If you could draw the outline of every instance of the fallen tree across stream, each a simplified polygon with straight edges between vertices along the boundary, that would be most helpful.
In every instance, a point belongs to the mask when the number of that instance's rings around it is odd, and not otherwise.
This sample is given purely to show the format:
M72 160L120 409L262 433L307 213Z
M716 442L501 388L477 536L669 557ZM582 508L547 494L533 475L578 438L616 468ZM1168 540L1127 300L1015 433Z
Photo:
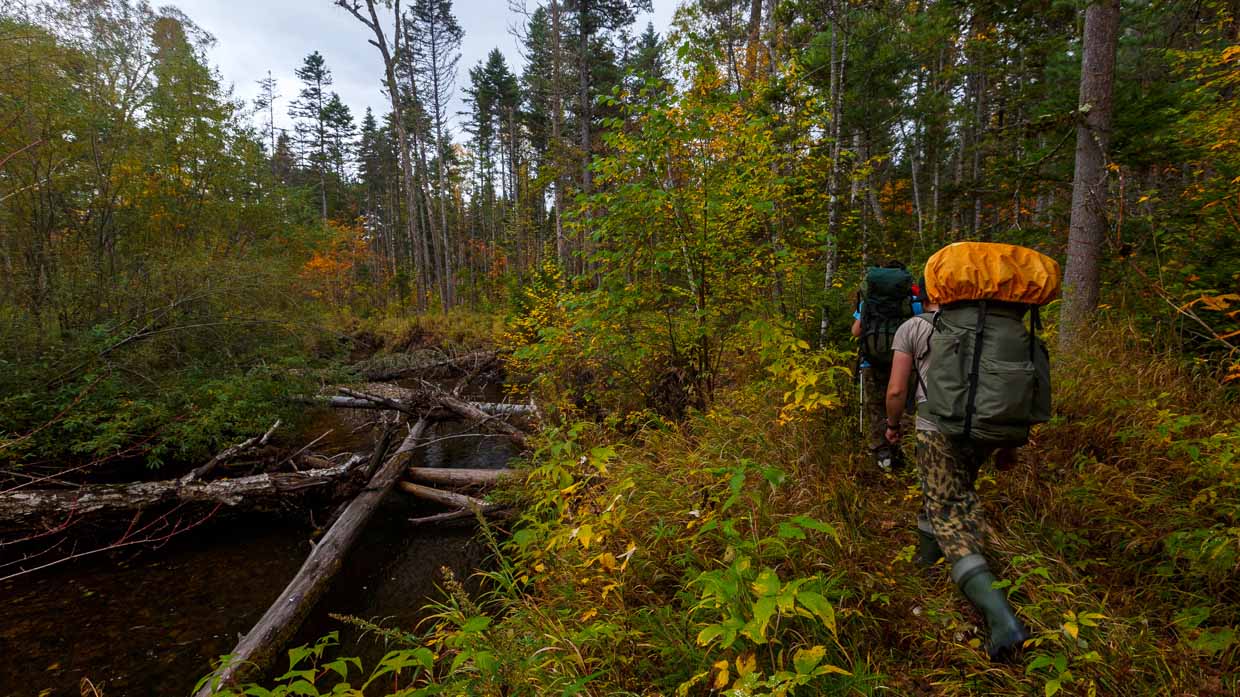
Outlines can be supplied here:
M394 487L405 470L428 424L427 420L419 419L393 454L389 457L316 545L298 572L255 626L239 643L222 666L195 692L195 697L208 697L224 687L232 685L265 668L295 632L341 566L344 557L358 537L383 497Z
M395 410L412 415L416 414L438 419L453 416L471 421L478 425L484 425L506 436L523 449L527 447L527 437L525 433L495 414L489 414L478 405L458 398L441 390L430 388L420 391L395 388L402 398L393 398L343 387L337 388L347 399L371 403L373 408ZM519 412L509 410L510 414Z
M398 409L396 407L381 401L364 398L345 396L319 397L310 401L322 402L334 408L363 409ZM488 415L496 416L521 415L529 415L534 413L533 407L526 404L475 402L465 402L471 406ZM397 410L405 411L404 407Z
M355 455L342 464L296 472L265 473L231 479L220 479L212 481L184 481L177 479L125 484L97 484L68 489L18 489L0 493L0 529L62 525L68 520L88 515L142 509L164 504L201 502L222 504L231 507L246 505L256 506L281 499L288 493L329 485L341 480L364 458Z

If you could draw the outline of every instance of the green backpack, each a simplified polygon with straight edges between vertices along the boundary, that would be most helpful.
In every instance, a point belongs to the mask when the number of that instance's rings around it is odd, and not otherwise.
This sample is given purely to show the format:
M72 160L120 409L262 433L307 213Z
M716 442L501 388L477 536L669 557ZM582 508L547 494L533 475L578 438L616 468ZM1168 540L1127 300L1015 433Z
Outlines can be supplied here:
M905 320L913 316L912 299L913 276L903 269L870 267L866 273L864 298L861 308L861 324L860 349L863 356L873 365L889 369L894 355L893 342L896 331Z
M1036 334L1041 325L1037 307L1033 306L1028 330L1023 319L1032 306L994 301L956 302L941 309L935 319L935 329L930 341L930 351L933 358L925 376L927 387L926 411L944 434L998 446L1019 446L1027 443L1031 425L1048 421L1051 415L1051 389L1049 356L1045 344Z

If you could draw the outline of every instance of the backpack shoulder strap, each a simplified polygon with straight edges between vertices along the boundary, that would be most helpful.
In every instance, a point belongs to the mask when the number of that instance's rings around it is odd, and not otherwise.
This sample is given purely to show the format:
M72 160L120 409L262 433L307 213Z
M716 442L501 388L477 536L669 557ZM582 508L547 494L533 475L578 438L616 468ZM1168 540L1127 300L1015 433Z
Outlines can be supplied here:
M917 383L923 394L928 394L928 388L921 371L919 362L929 355L931 347L931 340L936 326L937 310L916 315L915 317L923 321L930 326L930 331L927 333L924 351L918 356L915 356L914 369L914 374L916 377Z

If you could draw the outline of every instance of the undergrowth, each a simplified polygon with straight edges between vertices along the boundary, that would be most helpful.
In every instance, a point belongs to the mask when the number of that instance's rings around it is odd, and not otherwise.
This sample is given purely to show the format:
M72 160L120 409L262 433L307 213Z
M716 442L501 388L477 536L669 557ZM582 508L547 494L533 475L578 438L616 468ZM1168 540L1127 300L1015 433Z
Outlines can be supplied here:
M1113 328L1102 331L1077 355L1060 357L1055 366L1057 417L1041 429L1012 469L984 469L979 486L993 530L990 556L1034 638L1017 665L993 665L986 659L980 618L954 588L942 564L924 573L912 564L917 487L912 471L883 475L860 457L856 423L835 373L845 357L802 347L756 352L737 370L751 377L723 389L712 408L677 424L646 414L643 421L571 422L546 430L519 493L526 506L511 535L501 540L486 532L495 553L482 597L471 598L449 578L434 628L396 640L365 694L540 695L818 695L1235 694L1240 599L1234 582L1240 551L1240 426L1226 392L1188 380L1171 356L1153 356L1137 335ZM356 663L329 662L322 646L297 652L298 666L272 691L252 686L247 694L325 694L361 694Z

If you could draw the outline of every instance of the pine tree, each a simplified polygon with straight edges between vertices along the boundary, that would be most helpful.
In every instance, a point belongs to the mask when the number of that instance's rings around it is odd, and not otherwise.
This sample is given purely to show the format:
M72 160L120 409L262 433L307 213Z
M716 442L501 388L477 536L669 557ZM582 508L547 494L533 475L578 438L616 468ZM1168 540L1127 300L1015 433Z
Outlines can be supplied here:
M636 42L631 55L626 58L625 65L626 70L630 71L643 81L666 82L668 78L668 69L663 44L659 35L654 29L653 23L647 23L646 29Z
M320 53L316 51L305 57L302 67L295 70L295 75L304 83L298 97L290 106L289 116L294 119L297 145L309 170L315 174L319 185L322 221L328 218L326 175L331 165L331 159L328 150L329 134L326 116L326 106L329 98L324 89L332 84L332 75Z
M351 111L347 105L343 103L337 93L332 92L325 105L323 114L324 126L327 136L327 157L333 172L342 183L348 180L347 169L353 154L356 131Z

